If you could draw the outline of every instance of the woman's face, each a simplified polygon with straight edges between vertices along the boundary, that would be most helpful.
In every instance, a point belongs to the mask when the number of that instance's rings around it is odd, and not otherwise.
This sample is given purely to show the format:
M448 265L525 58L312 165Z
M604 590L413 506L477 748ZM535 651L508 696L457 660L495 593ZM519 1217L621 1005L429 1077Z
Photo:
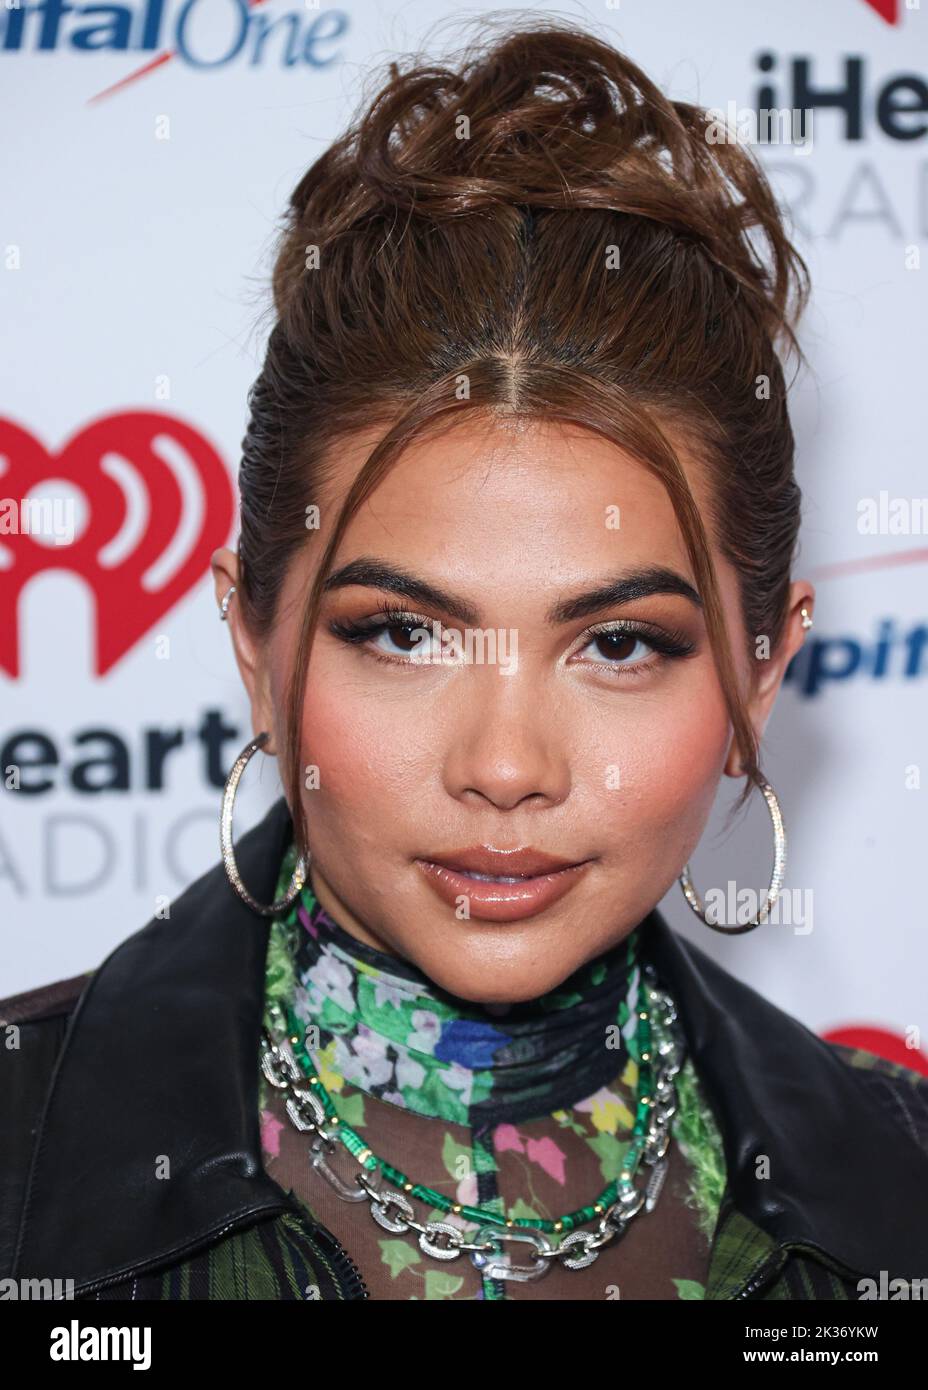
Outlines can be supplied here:
M723 772L740 768L688 556L668 495L651 473L595 434L560 424L467 425L409 447L353 519L333 563L309 664L301 733L302 765L318 771L303 791L315 894L332 916L358 939L413 962L443 988L467 1000L504 1003L536 997L629 933L671 887L700 839ZM344 452L317 531L289 571L274 632L259 653L251 688L255 731L270 730L275 753L283 749L286 679L297 641L300 611L342 497L378 436L372 432ZM760 733L801 630L792 616L778 661L750 662L734 571L712 548L741 685ZM709 516L703 478L683 454L687 477L703 517ZM637 630L611 634L590 630L623 622ZM553 856L568 868L532 862L532 856ZM636 597L621 589L637 579L645 588Z

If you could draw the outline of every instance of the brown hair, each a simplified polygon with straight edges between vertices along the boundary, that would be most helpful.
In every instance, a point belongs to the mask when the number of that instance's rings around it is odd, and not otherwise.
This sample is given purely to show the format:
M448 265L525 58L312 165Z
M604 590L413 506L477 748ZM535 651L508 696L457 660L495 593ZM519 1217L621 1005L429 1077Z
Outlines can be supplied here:
M778 340L802 356L789 317L798 318L809 296L807 267L786 236L774 195L758 162L742 145L708 140L711 116L700 107L667 99L625 55L591 35L538 16L523 30L502 14L503 35L474 41L451 67L392 61L378 93L298 182L284 217L272 280L276 316L260 375L249 393L250 416L241 465L240 599L243 619L255 638L269 633L289 561L307 541L306 503L319 500L336 442L371 424L386 430L349 489L306 602L290 679L282 773L299 849L308 847L301 791L300 727L308 660L325 581L349 519L413 438L458 423L466 409L496 418L552 418L596 431L636 458L666 486L687 546L746 780L737 810L760 780L754 731L742 701L702 519L666 430L686 431L687 448L709 478L713 535L737 572L746 633L767 635L773 653L782 636L801 508Z

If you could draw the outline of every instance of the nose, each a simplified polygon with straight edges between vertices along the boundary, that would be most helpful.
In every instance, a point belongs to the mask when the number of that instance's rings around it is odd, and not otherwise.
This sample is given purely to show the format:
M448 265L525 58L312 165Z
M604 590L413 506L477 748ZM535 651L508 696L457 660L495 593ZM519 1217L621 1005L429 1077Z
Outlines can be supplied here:
M562 803L569 794L571 782L570 764L563 725L527 664L520 664L517 672L504 675L498 667L470 668L466 691L458 687L458 705L447 712L443 783L448 793L464 803L483 801L500 810L511 810L525 803L541 809Z

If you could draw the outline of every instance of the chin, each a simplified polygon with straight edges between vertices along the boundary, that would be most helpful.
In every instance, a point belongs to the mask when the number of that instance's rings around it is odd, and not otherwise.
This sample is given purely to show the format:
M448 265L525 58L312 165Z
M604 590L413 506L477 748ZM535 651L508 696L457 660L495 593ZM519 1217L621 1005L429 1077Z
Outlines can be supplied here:
M537 956L520 961L518 953L504 963L496 959L468 961L460 958L450 963L446 956L435 962L418 962L420 967L437 986L456 997L476 1004L495 1005L509 1005L532 1000L555 988L582 964L581 960L566 960L559 969L549 961L545 962L546 968L540 970Z

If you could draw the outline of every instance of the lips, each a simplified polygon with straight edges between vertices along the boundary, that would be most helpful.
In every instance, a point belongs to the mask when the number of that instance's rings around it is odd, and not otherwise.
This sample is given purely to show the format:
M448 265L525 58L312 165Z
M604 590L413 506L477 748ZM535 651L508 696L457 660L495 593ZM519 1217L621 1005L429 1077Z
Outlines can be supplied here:
M469 916L492 921L514 921L534 916L560 900L576 883L592 860L572 861L531 848L496 850L488 846L476 846L414 860L437 895L463 917Z
M532 877L553 873L574 866L580 861L572 860L548 854L530 847L510 850L499 850L486 846L474 846L428 857L428 861L454 870L493 876Z

